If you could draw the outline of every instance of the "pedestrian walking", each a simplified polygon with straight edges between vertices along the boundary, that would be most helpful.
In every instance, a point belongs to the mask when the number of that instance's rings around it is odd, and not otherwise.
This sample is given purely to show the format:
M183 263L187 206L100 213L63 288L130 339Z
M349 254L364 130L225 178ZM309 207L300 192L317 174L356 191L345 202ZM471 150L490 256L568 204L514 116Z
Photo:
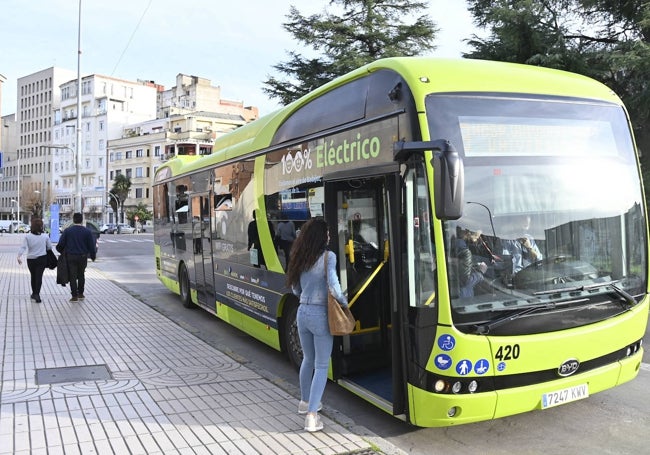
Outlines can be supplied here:
M83 215L80 213L73 213L73 225L65 229L62 234L56 247L57 251L64 255L67 263L69 277L68 275L72 296L70 301L74 302L85 299L85 270L87 266L88 257L95 262L96 254L95 239L91 231L83 225Z
M30 273L31 289L32 290L31 299L37 303L41 303L40 293L42 285L42 279L44 271L47 266L47 251L52 249L52 244L48 236L44 231L43 221L39 218L31 218L30 231L25 237L19 250L17 258L18 264L22 264L22 256L26 255L28 269Z
M279 248L284 252L285 260L285 269L286 271L289 267L290 254L292 246L296 239L296 230L293 221L289 220L286 220L278 222L276 233L276 238Z
M300 303L297 314L297 322L300 341L303 352L303 360L300 367L299 378L301 398L298 407L298 414L306 414L304 430L311 432L322 430L323 424L318 413L322 406L321 402L327 380L327 375L333 344L333 337L330 332L328 321L328 288L341 305L348 306L347 298L343 293L336 272L336 255L327 249L330 237L326 222L321 218L315 218L306 222L295 242L286 277L286 283L299 298ZM325 268L325 255L327 255L327 272Z

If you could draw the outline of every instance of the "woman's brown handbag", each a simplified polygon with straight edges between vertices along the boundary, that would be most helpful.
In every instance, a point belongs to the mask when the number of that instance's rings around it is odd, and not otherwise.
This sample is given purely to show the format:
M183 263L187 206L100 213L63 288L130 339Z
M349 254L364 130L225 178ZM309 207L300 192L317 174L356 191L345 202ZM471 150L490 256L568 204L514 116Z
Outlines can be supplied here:
M328 321L331 334L335 336L346 335L350 334L354 330L356 323L353 315L348 307L342 307L329 290L329 283L327 282L328 289ZM327 280L327 264L328 250L325 254L324 264L326 279Z

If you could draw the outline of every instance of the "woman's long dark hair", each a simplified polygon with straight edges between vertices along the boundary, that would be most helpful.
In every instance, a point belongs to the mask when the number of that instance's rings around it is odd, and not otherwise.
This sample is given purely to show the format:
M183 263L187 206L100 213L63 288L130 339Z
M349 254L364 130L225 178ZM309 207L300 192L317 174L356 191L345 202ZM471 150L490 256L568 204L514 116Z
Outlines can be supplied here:
M300 281L300 277L301 273L311 268L327 247L328 239L328 226L324 219L320 218L312 218L303 225L297 238L294 242L291 249L291 257L286 275L286 282L287 286L298 285Z
M42 219L38 218L32 218L30 224L30 232L34 234L38 235L44 232L44 225Z

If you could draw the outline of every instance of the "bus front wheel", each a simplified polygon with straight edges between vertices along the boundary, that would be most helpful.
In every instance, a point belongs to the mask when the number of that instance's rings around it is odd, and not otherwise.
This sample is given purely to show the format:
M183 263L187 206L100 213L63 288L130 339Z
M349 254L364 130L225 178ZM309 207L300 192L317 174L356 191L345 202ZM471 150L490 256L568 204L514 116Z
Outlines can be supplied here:
M296 317L298 307L294 304L289 304L289 307L287 308L283 317L283 324L284 344L290 363L297 369L299 369L303 356L302 350L299 337Z
M179 272L179 279L180 295L183 306L187 308L194 308L191 300L189 279L189 275L186 266L183 264L181 264Z

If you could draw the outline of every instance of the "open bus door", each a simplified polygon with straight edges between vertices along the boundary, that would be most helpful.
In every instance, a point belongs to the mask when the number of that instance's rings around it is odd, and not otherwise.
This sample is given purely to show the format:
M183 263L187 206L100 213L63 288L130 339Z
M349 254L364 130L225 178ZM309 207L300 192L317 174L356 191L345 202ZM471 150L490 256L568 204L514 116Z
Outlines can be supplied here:
M337 255L338 260L337 269L343 291L347 293L351 310L357 321L357 327L351 335L335 338L332 360L334 379L341 385L392 414L403 414L405 406L405 377L403 367L404 350L401 342L399 305L396 304L397 289L395 283L397 261L402 256L394 250L399 246L399 214L397 209L399 198L399 180L397 173L325 182L325 216L330 228L330 247Z
M215 311L215 302L214 269L212 261L211 223L210 219L211 213L211 197L208 193L199 195L192 195L191 200L191 210L192 218L191 222L192 236L192 248L194 259L194 282L196 285L198 304L204 307L211 311Z

